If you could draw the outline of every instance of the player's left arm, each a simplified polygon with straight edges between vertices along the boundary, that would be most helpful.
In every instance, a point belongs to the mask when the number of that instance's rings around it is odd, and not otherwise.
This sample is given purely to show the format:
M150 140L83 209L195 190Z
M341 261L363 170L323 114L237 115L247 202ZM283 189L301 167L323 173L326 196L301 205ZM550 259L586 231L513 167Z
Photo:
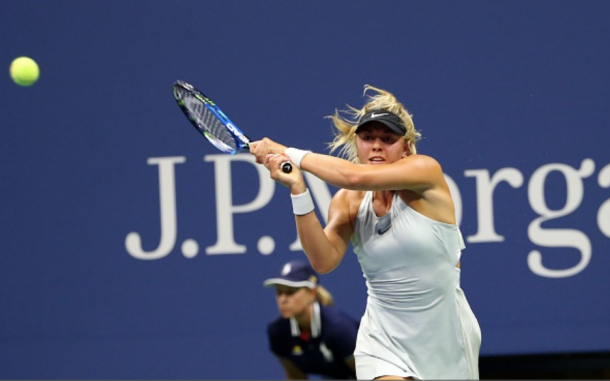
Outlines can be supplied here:
M429 156L417 154L408 156L390 164L384 165L365 165L355 164L343 159L327 155L311 153L304 156L301 165L302 169L311 173L334 186L345 189L370 191L383 190L394 190L407 189L420 193L441 184L444 180L441 166L435 159Z

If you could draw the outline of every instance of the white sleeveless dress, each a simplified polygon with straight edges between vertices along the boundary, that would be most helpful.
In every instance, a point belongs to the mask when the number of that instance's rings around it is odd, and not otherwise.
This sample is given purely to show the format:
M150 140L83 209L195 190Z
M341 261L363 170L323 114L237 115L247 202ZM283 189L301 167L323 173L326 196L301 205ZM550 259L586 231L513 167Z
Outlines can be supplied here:
M478 360L481 337L479 325L460 287L460 269L456 268L464 245L458 226L435 221L420 214L409 207L395 193L390 212L392 224L385 233L379 234L377 227L379 220L373 209L373 192L367 192L360 206L352 242L363 272L368 290L367 307L361 321L355 352L357 378L370 380L385 375L392 375L422 379L478 379Z

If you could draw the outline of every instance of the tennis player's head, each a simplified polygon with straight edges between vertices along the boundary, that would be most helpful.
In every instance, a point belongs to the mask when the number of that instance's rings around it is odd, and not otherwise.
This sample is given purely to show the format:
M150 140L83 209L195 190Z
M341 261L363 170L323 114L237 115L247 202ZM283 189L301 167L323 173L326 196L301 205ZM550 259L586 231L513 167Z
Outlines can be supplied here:
M308 308L316 301L323 305L333 305L332 296L319 283L319 276L313 269L307 261L296 260L284 264L280 272L279 276L268 279L264 281L263 285L267 287L274 287L276 291L276 299L280 313L284 318L288 318L300 315L308 311Z
M336 129L335 138L329 145L332 151L339 149L341 154L352 162L359 163L357 146L356 142L358 133L372 125L382 126L392 133L399 135L403 138L408 156L416 153L416 144L422 136L414 127L412 116L393 94L387 91L365 84L364 91L367 101L363 107L359 109L349 106L347 110L340 113L338 110L330 117Z

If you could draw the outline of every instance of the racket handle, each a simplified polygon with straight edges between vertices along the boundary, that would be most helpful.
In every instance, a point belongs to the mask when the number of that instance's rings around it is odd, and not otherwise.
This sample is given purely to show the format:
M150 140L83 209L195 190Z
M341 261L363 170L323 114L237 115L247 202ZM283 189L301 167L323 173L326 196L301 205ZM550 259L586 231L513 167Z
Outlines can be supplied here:
M281 165L281 168L284 173L291 173L292 171L292 163L288 161L287 162L283 162Z

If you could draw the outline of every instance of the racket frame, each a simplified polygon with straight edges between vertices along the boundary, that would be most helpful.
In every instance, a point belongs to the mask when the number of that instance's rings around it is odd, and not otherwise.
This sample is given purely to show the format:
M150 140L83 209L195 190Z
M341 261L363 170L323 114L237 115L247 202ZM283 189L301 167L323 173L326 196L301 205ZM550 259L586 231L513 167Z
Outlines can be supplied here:
M231 151L227 151L216 144L215 140L206 135L206 131L199 126L198 122L191 117L191 113L184 103L182 99L177 98L174 92L174 97L183 112L197 131L198 131L212 144L222 151L231 154L235 154L241 150L248 149L251 141L224 113L212 100L192 85L186 82L178 80L174 83L173 88L179 87L193 95L198 100L225 126L232 137L235 143L236 148Z
M192 85L184 81L179 80L174 83L173 88L174 97L180 108L191 123L208 141L221 151L231 154L235 154L241 150L248 149L251 141L224 113L212 100ZM211 138L205 134L208 133L200 127L198 122L191 117L191 113L181 98L176 97L176 88L179 87L188 92L201 102L227 129L235 142L236 148L229 151L220 146L217 142L222 140L215 138ZM281 164L281 168L284 173L291 173L293 164L288 161Z

